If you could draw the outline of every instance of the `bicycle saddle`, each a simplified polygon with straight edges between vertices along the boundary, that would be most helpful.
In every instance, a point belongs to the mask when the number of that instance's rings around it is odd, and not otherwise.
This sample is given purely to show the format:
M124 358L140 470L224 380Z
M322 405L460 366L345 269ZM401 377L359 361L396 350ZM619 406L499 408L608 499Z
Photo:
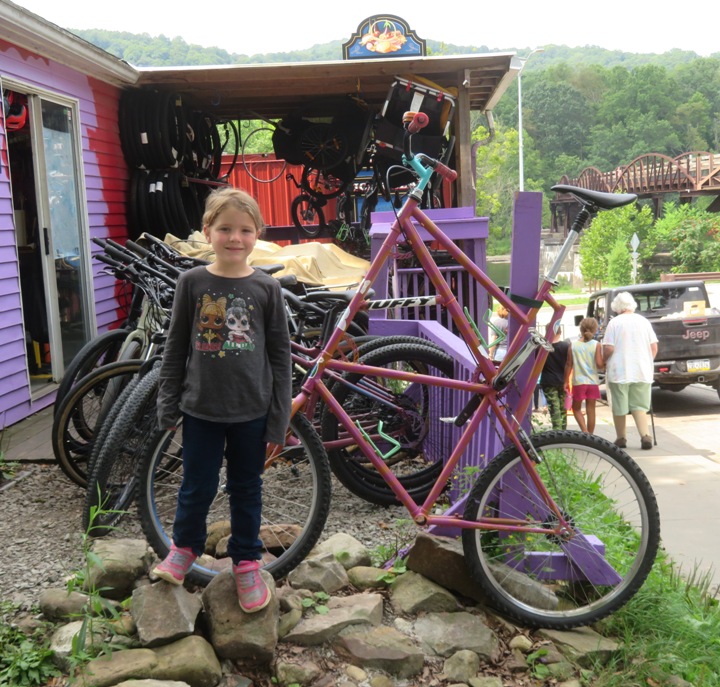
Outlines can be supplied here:
M637 194L619 194L596 191L574 186L559 184L551 187L551 190L563 193L569 193L575 196L585 205L593 205L603 209L611 209L621 207L637 200Z

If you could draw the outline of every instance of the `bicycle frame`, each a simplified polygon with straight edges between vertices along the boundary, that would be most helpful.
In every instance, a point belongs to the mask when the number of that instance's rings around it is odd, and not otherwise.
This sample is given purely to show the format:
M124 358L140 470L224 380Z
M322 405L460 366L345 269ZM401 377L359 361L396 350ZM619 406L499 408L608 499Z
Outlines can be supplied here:
M618 578L616 573L603 557L601 542L577 532L570 538L565 536L574 530L550 495L535 467L537 457L521 424L532 398L535 383L547 356L549 345L533 326L540 307L547 302L554 310L549 326L555 328L565 310L550 293L563 260L579 234L571 230L557 259L544 279L526 312L507 295L445 235L419 207L423 191L433 174L433 169L422 164L418 155L408 161L421 179L406 200L359 288L338 321L292 405L292 414L302 411L309 400L320 397L420 527L491 530L501 532L555 534L565 540L564 551L589 580L610 583ZM416 503L388 466L365 432L357 426L325 385L323 377L328 374L356 373L420 383L469 393L471 399L454 423L464 428L434 485L423 503ZM369 366L333 358L348 323L361 308L384 309L391 307L436 304L446 308L474 358L476 368L467 381L451 379ZM503 517L483 517L476 520L466 520L458 515L458 502L442 515L434 514L432 509L482 421L492 414L518 451L526 472L526 477L557 524L550 528L544 523L530 523L523 519ZM488 293L505 306L518 327L508 346L506 357L497 367L482 351L480 338L473 322L469 321L434 261L413 220L428 233L432 241L447 251ZM366 301L364 297L401 240L408 242L436 291L436 296ZM513 413L508 411L504 402L510 383L536 350L537 355Z

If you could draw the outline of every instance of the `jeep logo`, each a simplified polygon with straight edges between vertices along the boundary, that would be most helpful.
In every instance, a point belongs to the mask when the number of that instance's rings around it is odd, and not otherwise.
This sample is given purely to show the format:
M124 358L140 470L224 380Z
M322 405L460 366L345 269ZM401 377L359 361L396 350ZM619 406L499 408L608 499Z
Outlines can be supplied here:
M707 339L710 335L710 330L688 330L682 337L683 339L688 340L703 340Z

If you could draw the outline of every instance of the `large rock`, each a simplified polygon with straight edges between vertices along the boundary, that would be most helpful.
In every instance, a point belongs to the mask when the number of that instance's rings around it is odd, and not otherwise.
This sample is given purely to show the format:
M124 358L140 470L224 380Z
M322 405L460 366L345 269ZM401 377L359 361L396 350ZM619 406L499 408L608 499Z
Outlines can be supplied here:
M235 580L231 571L222 571L208 585L202 593L202 601L207 621L209 639L218 655L222 658L231 660L248 659L258 663L268 663L273 657L278 638L279 604L275 590L275 581L267 571L259 571L271 591L272 598L267 607L259 612L248 614L242 611L239 605Z
M332 553L336 560L341 563L346 570L358 566L369 566L371 562L371 558L368 550L363 544L353 537L345 533L337 533L316 545L308 557L309 558L315 557L327 553Z
M91 613L88 602L90 598L87 594L74 591L69 593L67 589L53 588L42 590L39 599L39 607L44 617L51 622L57 622L75 620L88 609Z
M383 670L400 678L408 678L421 672L424 664L424 654L408 637L393 628L383 626L364 631L355 631L344 633L335 641L333 645L336 652L350 662L365 669L371 668Z
M155 584L138 587L132 594L132 616L135 621L140 642L143 646L152 647L170 643L193 634L196 620L202 608L202 602L197 595L189 593L184 587L161 581Z
M153 670L152 677L165 680L182 680L186 682L192 687L213 687L219 683L222 677L222 671L221 666L212 646L203 638L199 636L190 636L176 642L155 649L157 664Z
M613 640L606 638L589 628L583 627L571 631L543 630L537 631L540 635L552 641L559 649L562 654L570 660L584 667L588 667L595 663L607 663L616 655L620 648L619 644Z
M304 589L331 594L349 585L349 578L343 565L337 561L332 553L327 552L318 556L304 560L293 570L289 574L287 578L289 584L296 589Z
M100 560L101 564L92 566L85 584L86 591L103 589L102 595L108 598L122 600L126 599L131 593L138 578L147 571L152 555L146 542L140 540L124 539L112 539L110 540L95 540L93 547L93 554Z
M381 595L365 593L346 597L334 597L328 600L327 605L329 611L325 614L319 614L313 613L299 623L283 637L285 642L298 644L306 646L321 644L333 638L346 628L354 625L377 626L382 622L383 610L383 600Z
M112 687L125 680L136 679L143 679L151 677L158 663L158 659L153 650L149 649L132 649L124 651L116 651L111 654L94 659L84 666L76 682L84 687Z
M397 577L390 588L390 596L392 605L395 610L402 613L413 614L420 612L437 612L446 611L450 612L459 610L459 605L453 594L434 582L417 573L410 571Z
M491 629L486 625L481 617L467 612L458 612L454 613L430 613L417 619L413 625L414 631L429 652L439 656L448 657L460 650L472 650L483 660L492 662L498 657L499 647L498 639Z
M454 591L468 598L481 602L485 602L486 598L469 572L464 556L462 545L458 540L446 537L440 537L423 532L419 532L410 550L407 560L408 569L418 573L447 589Z

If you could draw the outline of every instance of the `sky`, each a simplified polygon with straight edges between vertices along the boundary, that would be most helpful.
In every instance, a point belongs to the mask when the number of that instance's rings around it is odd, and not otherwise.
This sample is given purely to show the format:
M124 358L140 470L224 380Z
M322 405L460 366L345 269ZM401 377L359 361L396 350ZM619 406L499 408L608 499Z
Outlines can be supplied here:
M418 0L402 2L396 0L317 3L285 0L245 2L218 2L205 4L196 0L127 0L91 3L85 0L12 0L17 4L66 29L103 29L183 38L186 42L208 47L219 47L233 53L249 55L305 49L335 40L346 41L364 19L376 14L392 14L403 18L420 38L464 46L487 46L492 50L517 48L521 57L530 49L551 44L578 47L591 45L634 53L662 53L675 48L693 51L702 56L720 51L717 32L709 29L720 21L720 2L716 0L697 0L690 5L691 13L644 0L605 0L601 3L591 3L586 0L498 0L491 3L484 0Z

